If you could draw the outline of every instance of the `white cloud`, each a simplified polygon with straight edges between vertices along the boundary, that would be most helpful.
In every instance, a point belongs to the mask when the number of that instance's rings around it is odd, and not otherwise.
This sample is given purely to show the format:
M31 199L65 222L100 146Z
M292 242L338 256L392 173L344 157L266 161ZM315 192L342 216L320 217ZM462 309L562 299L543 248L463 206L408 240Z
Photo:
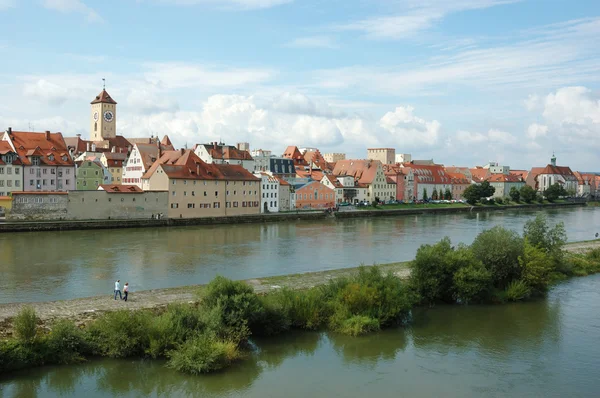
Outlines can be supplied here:
M156 2L164 4L187 6L198 5L207 5L216 7L227 10L240 10L263 9L277 6L292 2L294 0L153 0Z
M150 63L145 65L147 70L143 76L154 85L170 89L192 87L237 87L255 83L265 82L273 77L276 72L266 69L255 69L231 68L172 62L173 63Z
M411 147L432 146L437 144L439 140L441 124L437 120L427 121L421 118L417 117L413 114L414 108L410 106L405 107L398 107L392 112L387 112L380 120L379 125L386 131L390 133L393 138L393 142L401 143L403 147Z
M0 11L3 10L11 8L16 6L16 0L0 0Z
M40 80L24 84L24 95L49 104L52 105L60 105L70 98L72 95L69 90L56 84L55 84L43 79L38 79Z
M150 87L145 86L140 88L132 88L127 98L126 104L137 112L145 113L170 112L179 110L179 106L178 102L159 90L154 89Z
M550 26L543 30L525 33L521 40L511 45L505 45L480 49L470 49L428 59L419 60L413 64L383 67L375 66L354 66L323 70L315 72L316 86L323 89L342 90L361 90L368 93L396 94L400 92L406 94L421 95L458 86L462 89L466 86L477 89L516 90L565 86L582 81L600 81L600 47L595 45L596 40L600 34L600 18L570 21L559 26ZM533 106L535 98L531 98L529 106Z
M548 132L548 126L537 124L539 123L532 123L528 128L527 132L527 136L534 142L537 138L546 136Z
M520 0L433 0L425 1L410 0L395 4L398 8L395 15L375 16L333 27L336 30L359 31L364 33L367 37L374 39L401 39L411 37L418 33L431 28L449 14L462 11L486 8L517 2Z
M102 22L102 18L96 12L96 11L89 7L80 0L42 0L42 3L45 8L55 10L64 13L79 13L85 15L88 21L93 22Z
M297 38L290 42L286 45L287 47L298 48L311 48L334 49L339 48L339 47L334 38L327 36L310 36L308 37L303 37Z
M481 144L495 145L499 144L504 145L516 144L517 140L513 135L507 132L496 129L490 129L487 133L471 132L462 130L457 132L456 137L460 142L461 145Z

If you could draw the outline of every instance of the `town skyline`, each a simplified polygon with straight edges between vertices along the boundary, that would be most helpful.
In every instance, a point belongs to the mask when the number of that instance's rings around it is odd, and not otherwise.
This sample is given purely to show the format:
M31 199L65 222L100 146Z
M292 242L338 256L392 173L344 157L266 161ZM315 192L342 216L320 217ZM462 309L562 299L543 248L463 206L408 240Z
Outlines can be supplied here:
M447 165L472 166L494 161L519 169L546 163L554 151L560 163L581 171L597 171L600 125L600 105L597 80L600 50L592 44L600 37L600 7L590 0L572 4L561 0L538 7L534 1L466 0L451 4L443 1L362 4L350 1L343 10L332 4L312 4L280 0L264 1L238 0L218 3L209 1L105 2L102 8L89 1L67 0L26 3L2 0L0 10L7 30L15 33L0 40L0 56L21 62L6 62L0 78L0 126L17 130L61 131L64 135L90 137L88 102L102 87L102 77L120 107L118 134L126 136L169 136L176 147L218 141L229 143L249 142L253 149L268 149L279 155L290 145L317 147L323 152L345 152L348 158L365 158L366 148L388 147ZM42 37L32 37L20 22L26 17L48 32ZM179 21L177 25L160 23L162 18ZM145 24L130 24L137 18Z

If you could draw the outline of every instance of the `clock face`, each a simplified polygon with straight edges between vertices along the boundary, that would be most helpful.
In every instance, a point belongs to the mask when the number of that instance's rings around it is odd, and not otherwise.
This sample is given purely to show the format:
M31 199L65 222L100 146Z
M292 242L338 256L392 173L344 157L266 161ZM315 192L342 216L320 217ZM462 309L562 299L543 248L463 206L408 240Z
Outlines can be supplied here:
M99 117L99 113L96 111L95 113L94 111L93 117L94 121L98 121Z
M104 117L105 121L110 122L113 120L114 116L114 115L111 111L107 111L105 112L104 113Z

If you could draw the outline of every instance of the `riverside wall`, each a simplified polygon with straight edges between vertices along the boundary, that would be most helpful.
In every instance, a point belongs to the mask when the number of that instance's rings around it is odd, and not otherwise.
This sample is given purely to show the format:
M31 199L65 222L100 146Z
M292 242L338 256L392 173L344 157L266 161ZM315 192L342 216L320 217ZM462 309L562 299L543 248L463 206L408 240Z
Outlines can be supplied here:
M586 206L585 202L568 203L519 205L495 206L486 206L435 208L430 208L383 210L364 210L340 212L329 215L323 212L287 213L214 217L179 219L159 219L103 220L42 221L32 222L12 222L0 223L0 233L7 232L53 231L68 230L105 229L130 228L161 227L170 227L202 225L281 222L315 220L375 217L432 214L447 214L492 211L513 210L535 210L551 208L576 207Z

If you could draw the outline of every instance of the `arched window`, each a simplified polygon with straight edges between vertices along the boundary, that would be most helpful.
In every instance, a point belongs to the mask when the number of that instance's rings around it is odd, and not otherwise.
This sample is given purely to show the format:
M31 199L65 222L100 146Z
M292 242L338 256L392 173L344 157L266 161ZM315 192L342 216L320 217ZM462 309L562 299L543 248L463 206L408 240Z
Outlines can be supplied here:
M95 122L94 127L94 131L97 131L97 122Z

